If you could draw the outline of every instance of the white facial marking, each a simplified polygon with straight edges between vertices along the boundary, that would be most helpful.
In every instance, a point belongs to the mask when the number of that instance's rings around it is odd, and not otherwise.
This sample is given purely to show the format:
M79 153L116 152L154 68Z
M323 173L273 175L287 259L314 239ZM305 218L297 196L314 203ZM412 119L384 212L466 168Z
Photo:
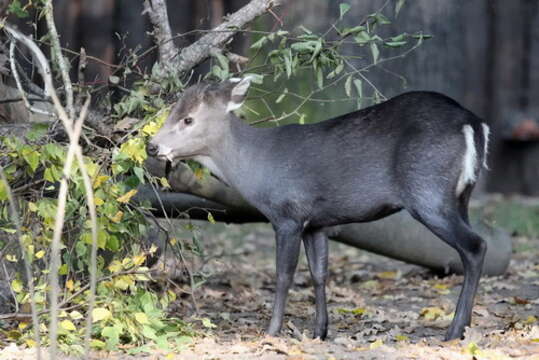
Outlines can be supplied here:
M483 132L484 140L484 151L483 164L482 164L485 169L489 170L489 168L487 162L488 149L489 141L490 130L489 126L485 123L482 123Z
M238 109L242 106L243 102L239 103L234 102L230 101L227 106L226 111L226 112L230 112Z
M462 130L464 134L465 142L466 147L462 162L462 166L461 173L458 180L456 191L457 196L461 194L464 190L467 185L475 182L476 178L477 158L477 152L475 147L474 138L474 131L471 125L466 124L468 125L464 125Z
M172 161L172 148L169 147L161 144L158 149L158 156L167 158L168 160Z

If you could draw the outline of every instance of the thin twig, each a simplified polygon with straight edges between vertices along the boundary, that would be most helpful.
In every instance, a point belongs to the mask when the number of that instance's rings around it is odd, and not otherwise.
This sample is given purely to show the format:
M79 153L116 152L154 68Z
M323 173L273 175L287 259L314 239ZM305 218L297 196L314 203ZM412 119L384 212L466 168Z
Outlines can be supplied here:
M47 26L50 34L51 42L51 52L53 56L52 59L56 58L64 86L66 98L66 107L70 118L74 119L73 92L72 85L65 59L62 53L58 34L54 20L54 12L52 2L52 0L45 0L45 4L44 9Z
M23 241L22 237L21 222L18 213L18 209L5 174L3 167L0 164L0 180L4 182L4 186L8 201L10 210L10 215L15 226L16 234L19 244L24 262L25 271L27 279L29 291L31 296L30 301L32 322L34 329L34 340L37 346L37 359L41 360L40 331L39 323L36 304L34 283L30 260Z
M52 114L48 112L38 108L33 107L30 103L22 86L21 80L16 67L15 60L15 48L16 44L14 40L10 44L9 52L9 56L12 74L15 80L17 88L21 94L21 98L26 108L31 112L40 114L48 116L52 116Z

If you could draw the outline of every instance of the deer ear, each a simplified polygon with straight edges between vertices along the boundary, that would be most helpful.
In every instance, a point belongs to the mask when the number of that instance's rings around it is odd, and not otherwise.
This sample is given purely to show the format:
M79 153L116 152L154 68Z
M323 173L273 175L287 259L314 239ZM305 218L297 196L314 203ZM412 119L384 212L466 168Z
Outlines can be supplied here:
M233 111L241 107L244 101L251 82L251 77L247 76L247 77L241 79L237 78L232 78L228 81L234 84L231 90L229 100L226 111L229 112Z

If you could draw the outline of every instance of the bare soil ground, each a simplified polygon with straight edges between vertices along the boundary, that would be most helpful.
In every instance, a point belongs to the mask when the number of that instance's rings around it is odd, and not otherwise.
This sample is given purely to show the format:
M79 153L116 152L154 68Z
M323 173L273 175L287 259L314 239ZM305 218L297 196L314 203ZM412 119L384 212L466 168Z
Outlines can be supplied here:
M515 252L507 275L482 279L474 310L472 327L466 330L465 340L441 341L450 321L462 280L461 276L440 277L422 268L374 255L342 245L332 245L328 291L330 330L328 341L310 340L311 326L314 316L314 301L309 272L305 261L300 262L293 289L290 294L282 336L278 338L264 336L263 331L269 320L273 295L274 259L272 232L268 226L253 225L240 227L229 227L218 235L207 234L202 237L207 259L202 269L211 275L204 285L197 290L198 315L193 313L192 300L188 297L181 299L173 313L184 318L209 318L216 327L209 331L199 320L200 330L208 334L188 345L178 358L185 359L428 359L539 359L539 239L514 237Z

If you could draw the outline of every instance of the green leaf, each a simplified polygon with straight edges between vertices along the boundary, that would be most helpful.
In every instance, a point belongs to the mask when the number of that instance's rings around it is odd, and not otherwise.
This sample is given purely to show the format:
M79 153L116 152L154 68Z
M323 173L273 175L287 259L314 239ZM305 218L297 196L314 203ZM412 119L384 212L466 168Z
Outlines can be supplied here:
M362 80L360 79L354 79L354 81L353 82L357 92L358 93L358 97L363 97L362 86Z
M112 349L116 347L116 346L119 342L120 333L119 329L115 327L107 326L101 331L101 335L106 339L107 349Z
M346 80L344 86L346 94L349 98L351 95L351 87L353 78L351 74Z
M323 72L321 67L319 67L317 71L317 82L318 86L320 89L323 88L324 80Z
M39 165L40 154L29 146L25 146L21 151L22 156L33 172L35 172L35 171Z
M397 2L395 6L395 15L397 18L403 6L404 5L406 0L397 0Z
M23 286L21 281L17 279L14 279L11 284L11 288L15 293L19 293L23 290Z
M395 48L401 47L407 44L407 41L387 41L383 43L385 44L384 45Z
M339 7L340 9L340 19L342 19L345 14L349 11L351 6L349 4L345 3L341 3Z
M360 31L354 38L355 42L361 46L366 44L371 41L371 36L366 32L368 31Z
M8 196L8 189L5 182L2 180L0 180L0 201L4 201L7 200Z
M264 75L260 74L252 73L247 73L243 74L244 77L248 77L250 78L252 83L257 84L263 84L264 79Z
M357 33L361 31L365 31L367 29L363 26L357 26L350 28L346 28L342 30L341 35L343 37L348 35Z
M48 143L50 144L47 144L42 148L45 155L51 159L62 160L64 159L65 155L65 153L64 148L58 145L53 143Z
M69 268L67 264L63 264L59 267L58 274L61 275L67 275L69 271Z
M142 335L152 340L156 340L157 338L156 331L152 328L150 326L144 325L142 331Z
M307 28L303 25L300 25L299 28L304 32L309 35L312 34L312 31Z
M68 331L75 331L76 329L75 325L69 320L68 321L67 319L60 322L60 327L65 330Z
M134 313L135 320L141 324L149 324L149 322L148 318L146 314L142 312L136 312L138 313Z
M380 13L376 13L375 18L377 22L378 23L382 25L391 24L391 22L387 17Z
M106 320L112 317L112 314L108 309L104 308L94 308L92 312L92 322L98 322L104 320Z
M35 123L31 126L31 130L26 134L26 138L31 141L34 141L38 140L44 136L48 133L49 125L50 124L39 123Z
M205 327L210 329L218 327L216 325L212 323L211 319L207 318L201 318L202 324Z
M287 51L284 51L283 54L284 61L287 78L291 78L290 77L292 73L292 54L291 49L287 49Z
M284 99L286 95L286 93L282 93L276 100L275 103L279 103L282 102L283 98Z
M261 49L265 44L268 41L266 37L264 36L262 37L254 43L252 44L250 48L256 50Z
M47 168L46 167L44 174L44 179L47 181L51 182L55 182L61 179L62 175L62 169L56 166L52 166Z
M213 56L217 58L218 61L220 66L224 71L228 73L229 71L229 63L228 58L221 53L219 52L214 52Z
M378 63L379 54L379 50L377 45L375 42L371 42L370 45L372 55L373 59L373 63L376 64Z
M8 10L9 12L20 18L25 18L29 16L28 12L26 10L21 4L19 0L15 0L9 5Z

